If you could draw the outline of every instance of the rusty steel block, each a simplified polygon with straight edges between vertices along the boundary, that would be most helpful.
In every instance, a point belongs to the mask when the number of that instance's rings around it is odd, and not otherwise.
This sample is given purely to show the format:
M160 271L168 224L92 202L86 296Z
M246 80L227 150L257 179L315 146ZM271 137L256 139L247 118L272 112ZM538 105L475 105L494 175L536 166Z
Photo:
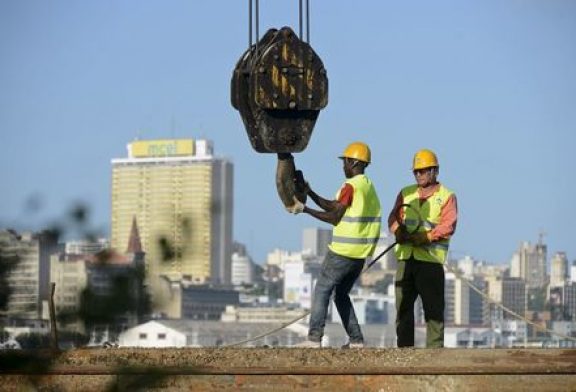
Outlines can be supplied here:
M286 153L303 151L307 146L320 111L328 104L328 81L326 71L320 58L308 44L300 40L288 26L279 30L269 29L260 40L243 54L234 70L231 83L231 103L240 113L253 148L258 152Z

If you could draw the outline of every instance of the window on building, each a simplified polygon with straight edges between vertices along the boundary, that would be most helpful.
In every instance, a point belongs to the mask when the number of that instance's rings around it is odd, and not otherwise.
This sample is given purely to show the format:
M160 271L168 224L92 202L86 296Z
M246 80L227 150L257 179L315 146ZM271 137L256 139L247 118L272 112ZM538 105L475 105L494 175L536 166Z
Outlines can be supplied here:
M157 337L158 337L159 340L163 340L166 339L166 334L164 333L158 333Z
M145 333L140 333L139 335L139 339L144 340L142 339L147 339L147 334Z

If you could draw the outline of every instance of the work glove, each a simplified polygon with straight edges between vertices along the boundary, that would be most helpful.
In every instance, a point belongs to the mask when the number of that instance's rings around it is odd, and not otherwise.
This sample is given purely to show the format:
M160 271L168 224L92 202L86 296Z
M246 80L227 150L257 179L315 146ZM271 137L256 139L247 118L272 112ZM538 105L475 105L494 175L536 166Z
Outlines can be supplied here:
M400 225L396 230L394 233L396 240L396 242L400 244L404 243L408 241L410 235L406 230L405 226Z
M303 188L303 193L307 195L309 195L311 191L311 188L308 181L304 181Z
M294 181L295 185L295 188L297 192L306 195L310 192L310 187L308 181L306 181L301 170L297 170L295 173Z
M295 203L291 206L286 208L287 211L295 215L296 215L303 212L305 207L305 204L301 202L294 196L293 198L294 202Z
M409 237L408 241L415 245L416 246L420 246L425 245L430 243L430 239L428 237L427 232L416 232L418 233L410 234Z

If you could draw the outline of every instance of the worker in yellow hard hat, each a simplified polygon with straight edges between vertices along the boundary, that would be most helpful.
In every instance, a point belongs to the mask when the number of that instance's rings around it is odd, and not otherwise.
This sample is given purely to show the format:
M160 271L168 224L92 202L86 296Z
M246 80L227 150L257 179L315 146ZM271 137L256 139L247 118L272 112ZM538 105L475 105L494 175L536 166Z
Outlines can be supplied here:
M395 251L398 262L395 281L397 315L396 319L397 341L398 348L414 346L414 304L417 297L421 297L427 328L426 347L444 347L444 285L445 279L443 265L447 256L450 238L455 232L457 220L457 201L454 192L438 182L439 164L435 153L427 149L421 149L414 155L412 169L416 183L403 188L398 195L388 221L390 232L395 234L397 243Z
M295 214L304 212L322 221L333 225L332 239L323 263L321 272L315 286L307 341L299 346L306 347L320 347L324 329L330 297L333 291L335 305L350 340L346 347L359 348L364 346L364 339L349 294L365 263L367 257L372 256L380 236L381 222L381 213L380 202L373 183L365 174L365 170L371 161L371 153L368 146L361 142L355 142L348 145L341 156L346 180L337 193L334 200L329 200L317 195L308 185L307 193L322 210L309 208L295 198L295 204L287 210Z

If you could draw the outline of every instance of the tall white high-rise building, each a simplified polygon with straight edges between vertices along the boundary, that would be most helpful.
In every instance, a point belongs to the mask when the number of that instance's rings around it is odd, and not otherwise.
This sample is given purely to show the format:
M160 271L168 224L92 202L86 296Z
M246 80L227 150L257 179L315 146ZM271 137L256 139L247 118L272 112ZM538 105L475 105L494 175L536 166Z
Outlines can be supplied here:
M512 256L512 257L510 261L510 277L517 278L521 278L521 276L520 256L519 252L515 252Z
M468 277L460 276L456 276L451 273L446 273L445 295L446 305L446 323L452 323L455 325L471 325L480 326L489 324L487 301L483 295L487 295L486 285L483 277L478 275L472 275Z
M453 319L453 323L456 325L470 325L470 297L471 291L469 287L463 279L455 277L453 277L453 293L454 297L453 312L454 310ZM449 278L448 273L446 278Z
M525 281L527 289L535 289L544 287L547 283L547 275L546 271L547 261L547 246L540 240L536 245L532 245L528 242L523 242L512 259L511 272L510 277L519 278Z
M444 296L445 300L444 317L444 321L446 325L456 324L455 318L456 306L456 298L457 294L456 283L457 279L454 273L448 272L445 275ZM460 303L457 305L461 306L461 301L457 301Z
M252 284L254 281L254 264L251 258L248 254L244 245L235 242L234 247L234 251L232 255L232 268L231 283L236 286L244 284Z
M472 278L474 274L474 268L475 262L473 258L467 255L463 258L458 260L457 263L458 270L462 273L462 275L468 279Z
M554 254L551 260L550 281L550 287L563 287L565 283L568 278L568 260L565 252L558 252Z

